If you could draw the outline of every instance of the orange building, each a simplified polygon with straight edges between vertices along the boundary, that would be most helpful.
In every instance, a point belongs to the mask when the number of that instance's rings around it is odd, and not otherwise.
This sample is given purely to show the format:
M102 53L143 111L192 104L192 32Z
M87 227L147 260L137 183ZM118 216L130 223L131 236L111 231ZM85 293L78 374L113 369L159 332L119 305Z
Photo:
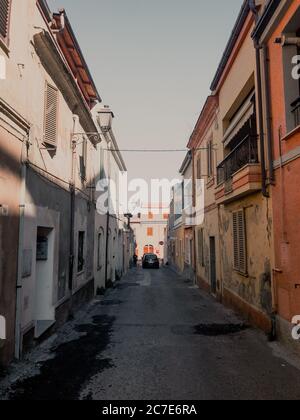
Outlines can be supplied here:
M261 69L262 79L261 86L264 99L264 123L265 141L268 146L270 166L268 177L272 186L271 190L273 207L274 251L273 277L274 281L274 309L277 315L277 333L281 338L293 342L291 338L291 322L294 316L300 315L300 220L299 216L300 200L300 64L300 0L270 0L263 14L257 23L253 36L261 52ZM299 344L294 341L298 348Z

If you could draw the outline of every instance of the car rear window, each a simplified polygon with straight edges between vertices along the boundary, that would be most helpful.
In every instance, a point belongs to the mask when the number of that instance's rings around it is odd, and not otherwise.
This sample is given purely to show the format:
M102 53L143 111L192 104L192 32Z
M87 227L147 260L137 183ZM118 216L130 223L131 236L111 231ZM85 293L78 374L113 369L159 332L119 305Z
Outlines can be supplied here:
M149 260L152 259L157 259L157 256L153 254L148 254L150 255L146 255L145 258L145 259Z

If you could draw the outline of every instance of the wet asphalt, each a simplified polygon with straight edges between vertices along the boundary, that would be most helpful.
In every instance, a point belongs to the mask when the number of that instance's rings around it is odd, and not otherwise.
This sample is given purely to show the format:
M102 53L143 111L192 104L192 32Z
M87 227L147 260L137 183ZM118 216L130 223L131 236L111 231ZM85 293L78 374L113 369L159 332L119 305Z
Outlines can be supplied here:
M132 270L114 289L88 306L79 319L64 327L46 351L47 357L38 362L38 373L14 381L5 395L7 399L20 400L176 400L223 400L300 399L300 372L297 366L289 362L272 347L262 333L249 327L238 317L188 281L166 268L159 270L144 270L138 268ZM28 363L35 364L32 355Z

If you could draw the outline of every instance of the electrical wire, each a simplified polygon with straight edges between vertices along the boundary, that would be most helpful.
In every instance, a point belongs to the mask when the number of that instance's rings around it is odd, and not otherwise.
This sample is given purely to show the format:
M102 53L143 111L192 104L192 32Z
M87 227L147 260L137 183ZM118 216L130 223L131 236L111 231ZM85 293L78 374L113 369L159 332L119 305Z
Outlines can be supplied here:
M183 152L187 153L188 152L192 150L187 149L111 149L107 148L102 150L113 152L121 152L125 153L129 152L138 153L172 153ZM207 146L206 148L197 148L191 149L195 151L208 150Z

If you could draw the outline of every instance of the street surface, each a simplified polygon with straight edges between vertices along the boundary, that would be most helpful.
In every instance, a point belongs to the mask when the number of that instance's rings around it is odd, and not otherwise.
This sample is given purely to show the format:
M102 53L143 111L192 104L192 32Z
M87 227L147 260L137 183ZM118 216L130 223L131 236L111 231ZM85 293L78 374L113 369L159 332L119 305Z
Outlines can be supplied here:
M269 344L262 333L249 327L240 319L210 296L196 288L188 281L166 268L159 270L144 270L136 268L103 297L95 300L81 311L75 319L64 326L59 332L28 355L27 359L14 365L9 376L0 383L3 399L46 399L141 400L266 399L300 399L300 375L299 364L293 359L287 359L278 344Z

